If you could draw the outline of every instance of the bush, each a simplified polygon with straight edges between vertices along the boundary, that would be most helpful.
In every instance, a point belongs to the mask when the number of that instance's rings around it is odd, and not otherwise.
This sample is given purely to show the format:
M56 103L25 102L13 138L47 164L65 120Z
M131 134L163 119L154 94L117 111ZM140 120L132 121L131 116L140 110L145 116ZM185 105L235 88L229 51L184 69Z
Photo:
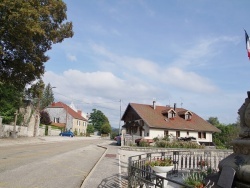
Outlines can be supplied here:
M161 141L157 141L155 144L156 147L165 148L184 148L199 149L204 149L205 146L203 145L198 145L198 144L194 142L179 141L175 141L169 142L170 141L159 140Z
M139 145L139 147L149 147L149 143L145 140L140 140Z
M160 141L159 140L159 138L157 137L155 137L153 138L154 142Z
M117 136L117 133L116 132L112 132L110 136L111 140L114 140L115 136Z
M168 135L164 136L165 137L161 140L170 141L169 135Z
M78 133L77 129L75 129L74 134L76 137L78 134Z

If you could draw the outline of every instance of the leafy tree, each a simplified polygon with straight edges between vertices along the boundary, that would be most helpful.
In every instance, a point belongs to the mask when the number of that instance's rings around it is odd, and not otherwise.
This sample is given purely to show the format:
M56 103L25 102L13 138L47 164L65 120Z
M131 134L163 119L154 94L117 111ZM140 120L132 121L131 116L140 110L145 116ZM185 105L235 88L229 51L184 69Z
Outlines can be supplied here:
M215 126L219 126L220 124L220 123L217 117L208 117L210 118L206 121Z
M54 96L52 88L50 84L50 82L45 88L43 92L42 96L40 100L40 108L41 110L45 108L49 105L54 102Z
M89 124L88 123L87 129L87 133L94 133L95 130L93 125Z
M44 88L44 83L40 78L40 80L32 85L31 86L31 87L26 90L26 97L27 97L31 100L33 100L34 105L36 108L38 112L40 109L40 100L41 100Z
M208 123L210 119L210 123L213 122L216 127L221 130L221 133L214 133L213 136L213 141L216 145L217 147L222 148L230 148L231 144L230 146L231 141L238 137L239 133L239 129L237 125L237 122L233 124L231 124L225 125L220 123L217 117L216 118L212 117L210 117L208 121L207 119Z
M104 123L108 122L109 124L108 118L99 110L94 109L93 109L91 114L90 112L89 122L94 126L95 130L101 131L101 127Z
M40 114L40 123L43 124L47 125L51 124L52 121L51 120L49 115L47 111L41 111Z
M101 126L100 130L101 134L107 134L111 133L111 127L109 123L110 122L106 122Z
M3 123L10 124L8 123L14 122L15 115L16 110L20 109L19 108L22 104L23 92L17 89L12 85L8 84L5 84L0 82L0 116L4 117L3 118Z
M44 73L44 63L48 61L49 57L45 53L52 48L52 44L59 43L65 39L73 36L72 26L72 22L66 22L67 17L66 13L67 9L66 4L61 0L1 0L0 3L0 81L4 83L11 83L23 89L27 83L28 85L33 81L41 78Z

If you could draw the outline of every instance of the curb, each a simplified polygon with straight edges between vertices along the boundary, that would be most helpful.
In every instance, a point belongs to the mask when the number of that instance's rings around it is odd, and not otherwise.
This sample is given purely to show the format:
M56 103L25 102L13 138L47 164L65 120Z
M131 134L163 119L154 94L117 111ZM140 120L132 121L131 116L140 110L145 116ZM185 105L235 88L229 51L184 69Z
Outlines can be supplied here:
M81 187L82 188L84 188L85 185L88 180L98 165L104 157L106 155L108 148L104 146L98 145L96 146L99 147L106 149L104 153L102 155L100 159L99 159L91 170L83 181Z

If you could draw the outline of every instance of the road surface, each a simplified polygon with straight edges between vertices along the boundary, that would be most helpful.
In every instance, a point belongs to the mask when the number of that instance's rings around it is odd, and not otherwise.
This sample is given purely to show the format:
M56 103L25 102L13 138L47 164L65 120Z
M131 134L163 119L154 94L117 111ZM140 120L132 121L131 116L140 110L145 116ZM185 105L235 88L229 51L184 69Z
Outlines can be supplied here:
M80 187L83 181L105 151L106 150L96 145L103 142L106 140L98 139L93 139L91 140L81 140L50 143L44 143L40 144L38 143L7 146L0 146L0 187L9 188L52 188L59 187L76 188Z

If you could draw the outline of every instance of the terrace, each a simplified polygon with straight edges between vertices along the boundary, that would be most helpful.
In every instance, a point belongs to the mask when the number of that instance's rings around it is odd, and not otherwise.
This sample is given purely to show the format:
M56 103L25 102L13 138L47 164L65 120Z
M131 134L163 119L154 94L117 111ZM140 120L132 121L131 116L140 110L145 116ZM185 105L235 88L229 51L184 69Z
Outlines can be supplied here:
M151 150L146 152L147 148L140 148L140 152L145 152L147 153L131 156L128 159L128 188L143 187L158 187L162 188L167 187L172 187L176 188L181 187L191 187L184 184L183 177L193 172L199 173L209 168L214 171L218 171L218 165L220 161L232 153L232 150L208 150L194 149L190 150L178 149L170 150L172 149L156 149L155 151ZM166 158L170 158L173 162L173 169L166 173L157 173L148 166L146 164L147 161L150 161L155 158L162 159ZM122 148L126 150L126 147Z

